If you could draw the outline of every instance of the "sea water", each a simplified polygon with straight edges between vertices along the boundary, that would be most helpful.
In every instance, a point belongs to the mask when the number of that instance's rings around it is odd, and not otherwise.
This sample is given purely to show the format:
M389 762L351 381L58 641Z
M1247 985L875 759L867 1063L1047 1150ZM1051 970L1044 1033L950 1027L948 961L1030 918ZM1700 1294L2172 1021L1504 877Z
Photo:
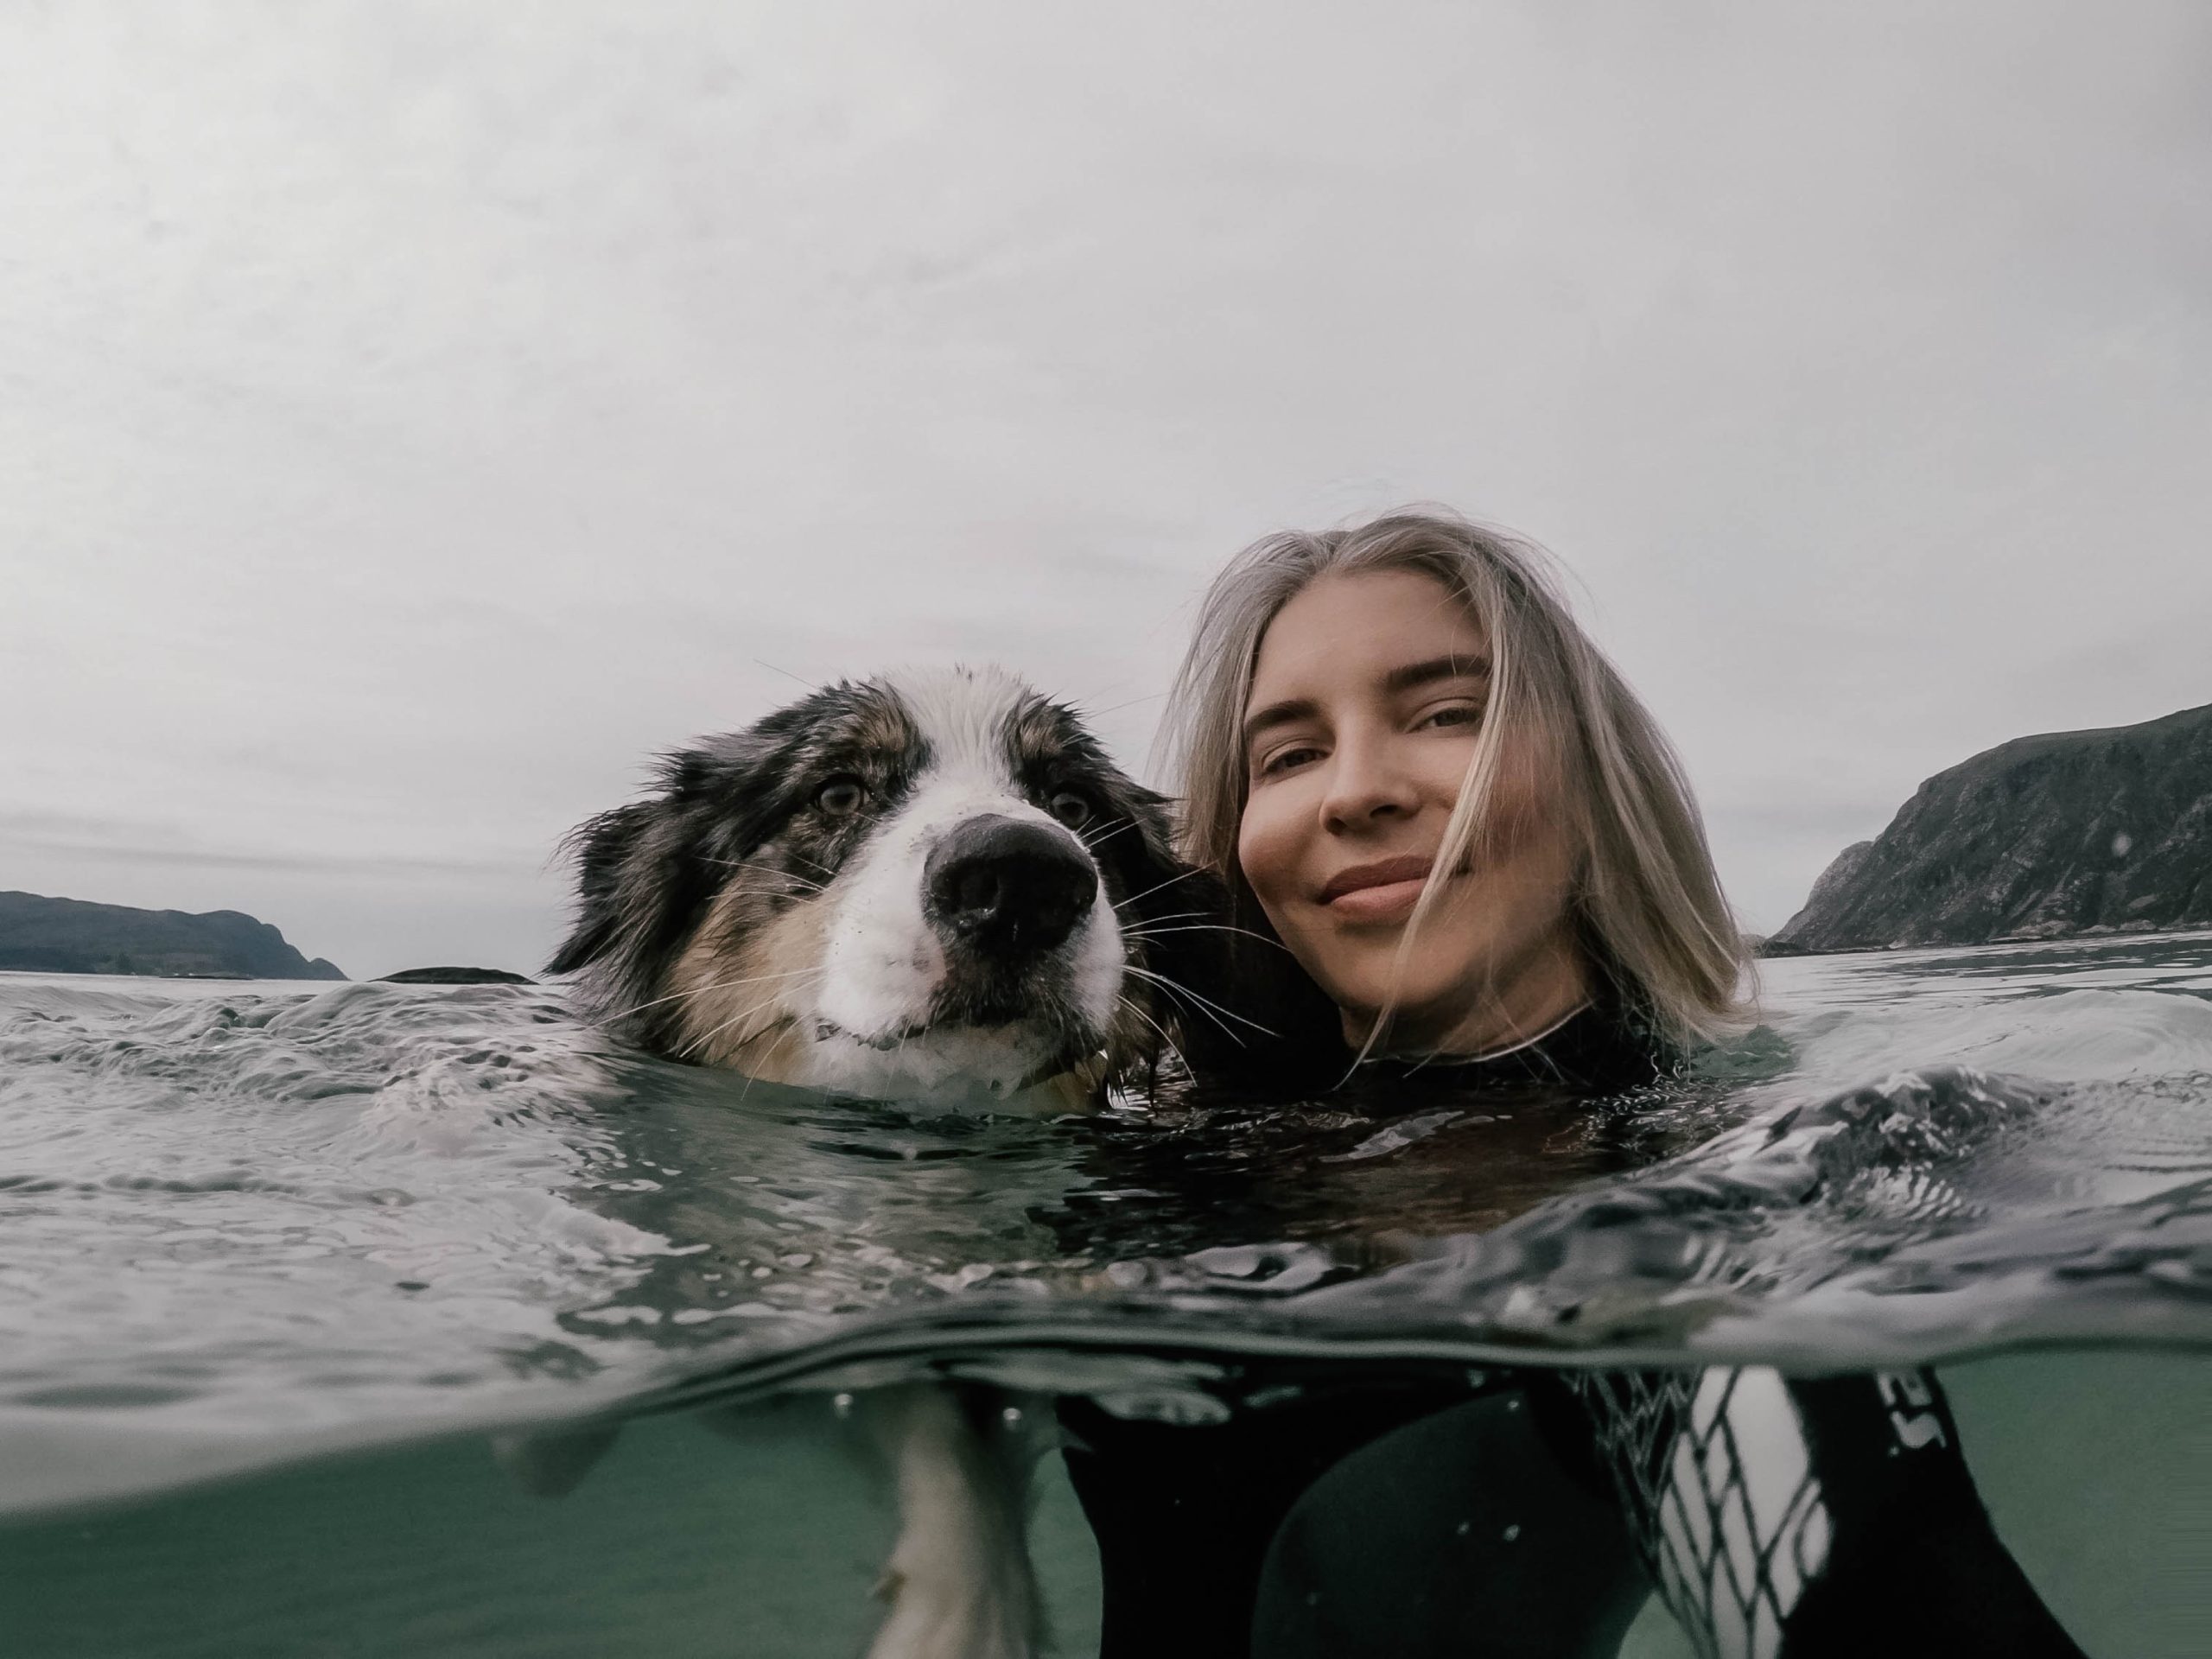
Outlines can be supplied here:
M1465 1097L1417 1079L1401 1096L1261 1108L1190 1096L1055 1122L925 1116L660 1064L607 1043L544 987L314 987L0 975L0 1655L849 1655L864 1647L896 1516L852 1425L874 1390L924 1376L1096 1398L1120 1414L1191 1420L1221 1409L1215 1382L1325 1360L1369 1366L1770 1363L1806 1374L1932 1363L1946 1384L1982 1501L2044 1599L2091 1654L2212 1653L2212 934L1784 960L1764 964L1761 1025L1679 1079L1594 1106L1529 1092ZM1046 1458L1031 1538L1060 1653L1096 1649L1096 1555L1056 1458ZM1848 1135L1791 1134L1791 1110L1867 1086L1892 1103ZM1688 1651L1654 1604L1624 1651L1647 1659Z

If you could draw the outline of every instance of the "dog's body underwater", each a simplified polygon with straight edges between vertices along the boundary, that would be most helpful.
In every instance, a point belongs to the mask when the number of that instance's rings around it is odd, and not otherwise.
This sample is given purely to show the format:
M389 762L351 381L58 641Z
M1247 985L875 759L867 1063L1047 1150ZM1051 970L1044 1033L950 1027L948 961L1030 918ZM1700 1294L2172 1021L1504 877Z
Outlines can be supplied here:
M662 1054L774 1080L927 1109L1058 1114L1089 1108L1113 1079L1158 1065L1187 984L1216 938L1211 886L1173 856L1164 802L1116 769L1074 714L997 670L898 674L824 688L745 729L668 755L652 798L604 813L577 830L580 913L551 969L572 975L591 1013L626 1037ZM1027 1472L1050 1403L917 1384L865 1396L867 1435L898 1491L902 1525L881 1587L889 1605L871 1659L1020 1659L1033 1649L1039 1608L1025 1542Z

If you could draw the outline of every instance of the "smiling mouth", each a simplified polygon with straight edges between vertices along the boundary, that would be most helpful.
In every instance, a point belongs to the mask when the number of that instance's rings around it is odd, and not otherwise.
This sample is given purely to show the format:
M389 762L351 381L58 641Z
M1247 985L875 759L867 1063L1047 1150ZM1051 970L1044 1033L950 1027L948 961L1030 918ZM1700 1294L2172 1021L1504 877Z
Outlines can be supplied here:
M1327 905L1357 893L1411 883L1417 886L1427 879L1433 861L1428 857L1417 855L1407 855L1348 868L1332 878L1317 894L1318 901Z
M1402 919L1416 905L1432 869L1433 861L1425 856L1408 855L1350 868L1338 873L1316 894L1316 901L1337 916L1346 920L1375 922Z

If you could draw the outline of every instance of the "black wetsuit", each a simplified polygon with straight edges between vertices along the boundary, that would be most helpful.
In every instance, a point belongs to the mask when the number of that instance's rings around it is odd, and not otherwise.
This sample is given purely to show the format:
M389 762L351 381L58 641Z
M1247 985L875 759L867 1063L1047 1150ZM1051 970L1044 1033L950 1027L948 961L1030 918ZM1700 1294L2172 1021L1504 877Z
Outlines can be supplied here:
M1993 1534L1960 1453L1956 1428L1933 1376L1919 1371L1801 1382L1764 1369L1624 1373L1317 1363L1256 1374L1223 1421L1200 1426L1125 1421L1084 1400L1064 1402L1067 1468L1098 1541L1104 1593L1102 1659L1223 1655L1224 1659L1437 1659L1469 1655L1595 1659L1613 1656L1643 1603L1655 1589L1700 1654L1779 1659L1866 1654L2059 1659L2080 1654ZM1409 1066L1462 1088L1551 1084L1598 1096L1652 1080L1658 1050L1627 1023L1594 1007L1503 1057Z

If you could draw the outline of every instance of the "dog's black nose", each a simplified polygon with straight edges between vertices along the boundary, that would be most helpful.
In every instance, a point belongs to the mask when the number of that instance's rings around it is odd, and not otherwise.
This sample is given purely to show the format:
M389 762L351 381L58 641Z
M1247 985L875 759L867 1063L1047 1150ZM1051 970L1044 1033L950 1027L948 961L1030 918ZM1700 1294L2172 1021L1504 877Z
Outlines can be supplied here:
M1099 884L1096 867L1067 832L1045 824L988 815L971 818L956 827L931 850L923 874L930 908L940 925L980 949L1001 955L1030 955L1047 950L1063 943L1093 902Z

